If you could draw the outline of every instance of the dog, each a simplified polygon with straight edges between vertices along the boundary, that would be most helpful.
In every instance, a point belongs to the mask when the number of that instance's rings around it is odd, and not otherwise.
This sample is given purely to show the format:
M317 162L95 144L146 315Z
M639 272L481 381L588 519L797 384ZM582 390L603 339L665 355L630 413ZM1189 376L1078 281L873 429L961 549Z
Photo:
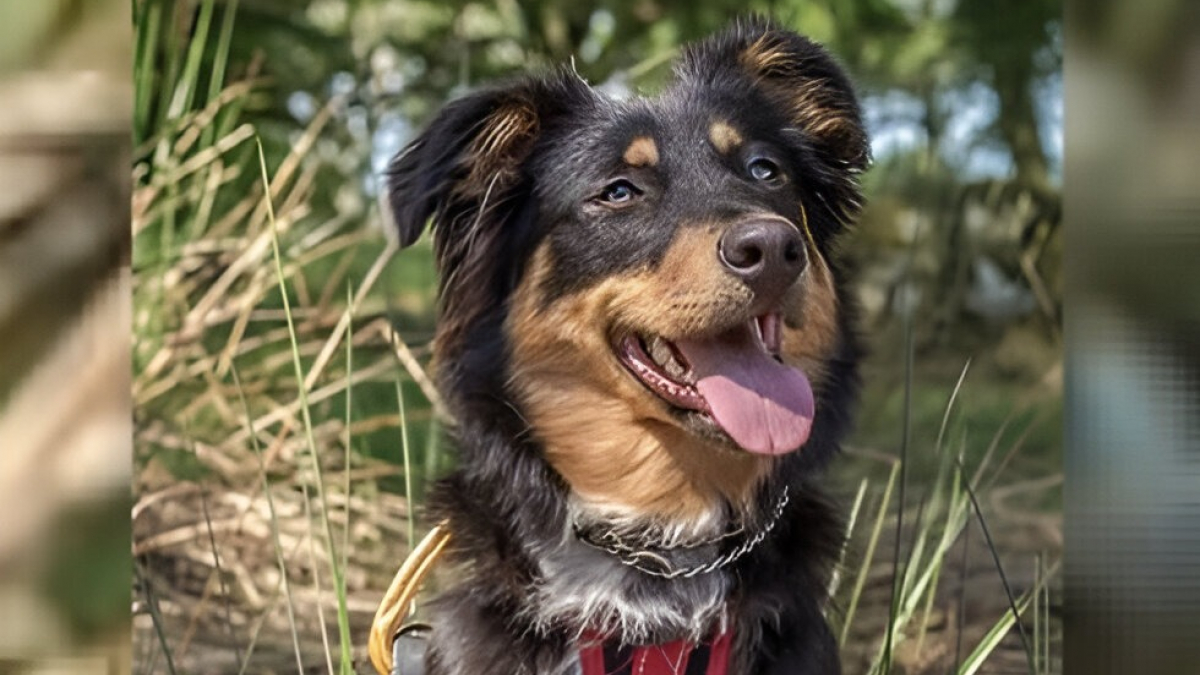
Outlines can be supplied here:
M438 385L456 422L459 467L430 491L428 515L449 522L457 582L436 599L425 664L428 675L624 673L796 675L840 673L837 645L824 618L829 581L844 538L838 511L820 489L820 474L849 428L857 386L853 304L837 242L861 209L860 175L870 163L869 146L855 93L845 72L820 45L756 16L683 50L670 84L655 98L612 99L566 68L478 91L451 102L387 168L385 202L402 246L412 245L432 221L441 313L434 341Z

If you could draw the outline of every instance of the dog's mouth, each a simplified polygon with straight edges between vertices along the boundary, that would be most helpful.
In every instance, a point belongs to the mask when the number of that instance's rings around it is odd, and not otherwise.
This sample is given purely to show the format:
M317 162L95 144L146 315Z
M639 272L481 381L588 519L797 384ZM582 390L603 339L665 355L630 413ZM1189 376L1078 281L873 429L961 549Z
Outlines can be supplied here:
M814 396L808 379L802 371L784 364L779 356L782 339L782 320L779 312L770 312L714 336L684 338L672 341L660 336L630 332L617 337L614 346L617 356L627 370L649 390L674 408L691 412L710 422L741 448L752 453L778 455L798 450L808 439L814 416Z

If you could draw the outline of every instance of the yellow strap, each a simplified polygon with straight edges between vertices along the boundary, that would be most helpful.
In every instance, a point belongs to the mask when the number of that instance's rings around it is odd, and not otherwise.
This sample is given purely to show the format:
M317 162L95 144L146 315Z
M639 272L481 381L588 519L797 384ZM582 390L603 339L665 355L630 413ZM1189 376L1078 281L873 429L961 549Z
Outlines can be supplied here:
M393 664L393 642L405 619L410 615L413 608L413 600L424 580L450 539L450 533L447 521L442 521L430 531L409 555L399 569L384 596L375 615L369 635L368 648L370 659L379 675L391 675Z

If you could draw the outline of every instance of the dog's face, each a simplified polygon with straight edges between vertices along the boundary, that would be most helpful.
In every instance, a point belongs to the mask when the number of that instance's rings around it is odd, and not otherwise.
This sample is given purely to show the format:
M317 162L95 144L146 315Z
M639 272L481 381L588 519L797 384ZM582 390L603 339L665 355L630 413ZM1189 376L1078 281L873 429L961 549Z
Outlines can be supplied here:
M608 100L569 71L480 93L451 104L391 167L390 201L403 244L412 243L432 214L442 281L438 353L445 387L471 391L473 378L499 377L497 396L519 413L550 463L584 504L603 509L698 519L723 503L743 504L781 456L803 450L822 414L821 393L847 332L831 243L860 207L856 176L869 160L858 108L847 79L821 48L796 34L751 21L685 52L674 84L657 99Z

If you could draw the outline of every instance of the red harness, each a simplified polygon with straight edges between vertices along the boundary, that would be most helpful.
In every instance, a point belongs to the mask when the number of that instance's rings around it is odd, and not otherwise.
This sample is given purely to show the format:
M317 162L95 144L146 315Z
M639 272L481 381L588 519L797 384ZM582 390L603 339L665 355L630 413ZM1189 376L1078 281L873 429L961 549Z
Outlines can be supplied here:
M664 644L634 647L624 647L610 642L590 641L580 648L579 656L582 675L727 675L733 634L727 631L708 641L697 644L679 640Z

